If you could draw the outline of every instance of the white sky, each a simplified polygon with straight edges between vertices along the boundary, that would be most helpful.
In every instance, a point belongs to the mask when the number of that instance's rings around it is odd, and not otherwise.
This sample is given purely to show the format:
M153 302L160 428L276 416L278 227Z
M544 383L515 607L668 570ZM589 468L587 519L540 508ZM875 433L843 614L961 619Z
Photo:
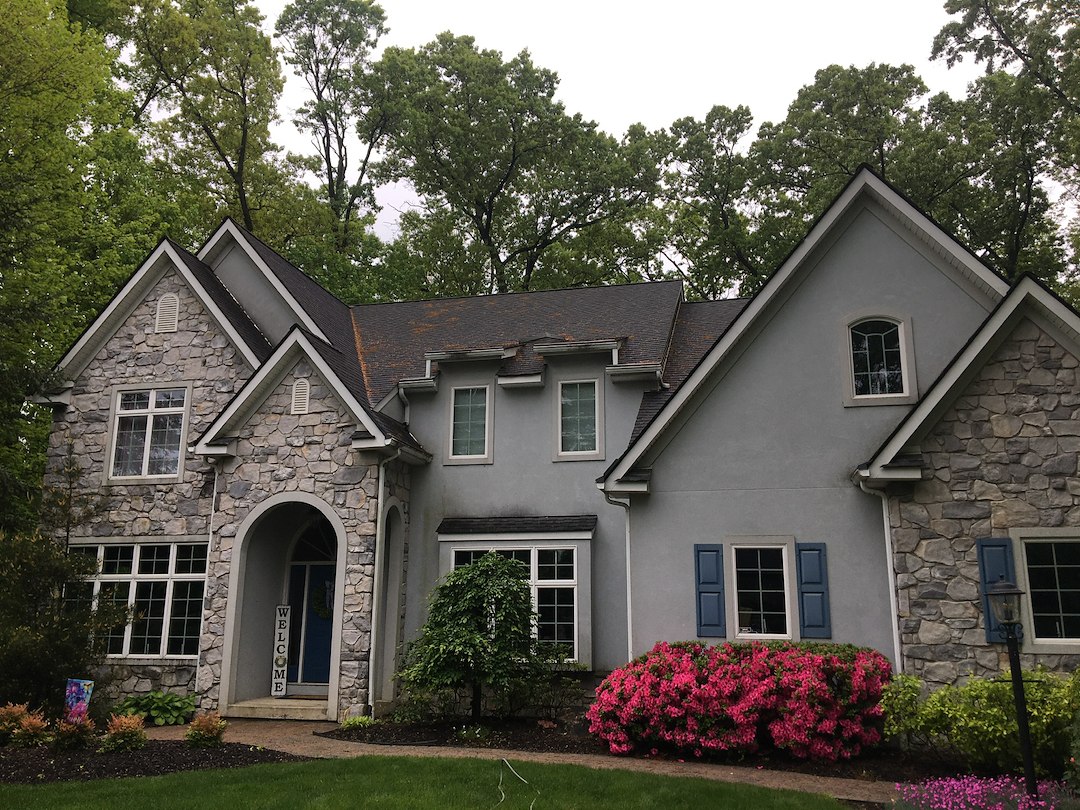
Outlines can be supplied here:
M753 133L762 122L781 120L800 87L813 82L816 70L835 63L862 67L870 63L912 64L931 90L959 96L980 69L969 61L949 71L943 62L928 60L934 36L949 19L940 0L654 0L500 0L380 0L390 31L379 44L418 48L445 30L474 36L480 48L500 50L506 57L528 48L536 65L555 70L561 80L557 96L571 113L577 112L617 137L636 121L657 130L688 114L701 119L714 104L748 105L754 116ZM290 151L311 152L303 138L287 120L305 96L303 81L290 74L275 138ZM256 0L271 29L286 0Z

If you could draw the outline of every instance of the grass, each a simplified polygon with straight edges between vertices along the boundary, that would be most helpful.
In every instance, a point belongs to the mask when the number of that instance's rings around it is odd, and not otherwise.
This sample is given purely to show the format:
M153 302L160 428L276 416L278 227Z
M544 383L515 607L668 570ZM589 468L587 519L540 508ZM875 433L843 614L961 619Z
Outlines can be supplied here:
M0 807L135 810L187 807L209 810L216 808L320 808L406 808L410 810L497 807L501 810L558 808L562 810L607 808L670 810L674 807L716 806L731 810L837 810L843 806L831 798L693 778L660 776L624 771L597 771L578 766L510 762L519 779L503 761L434 759L406 757L368 757L353 759L256 766L244 769L192 772L151 778L58 783L36 786L0 785Z

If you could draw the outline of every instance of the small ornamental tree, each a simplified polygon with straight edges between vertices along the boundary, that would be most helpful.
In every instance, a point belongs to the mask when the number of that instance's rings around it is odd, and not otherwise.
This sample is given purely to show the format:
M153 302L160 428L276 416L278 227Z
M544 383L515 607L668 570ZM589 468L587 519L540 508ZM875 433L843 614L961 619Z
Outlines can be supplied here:
M535 642L532 632L535 619L527 570L522 563L495 553L487 553L471 564L455 569L435 589L430 604L428 618L417 641L410 648L406 665L398 676L406 688L417 690L471 689L471 718L480 719L484 689L504 694L529 677L535 658Z

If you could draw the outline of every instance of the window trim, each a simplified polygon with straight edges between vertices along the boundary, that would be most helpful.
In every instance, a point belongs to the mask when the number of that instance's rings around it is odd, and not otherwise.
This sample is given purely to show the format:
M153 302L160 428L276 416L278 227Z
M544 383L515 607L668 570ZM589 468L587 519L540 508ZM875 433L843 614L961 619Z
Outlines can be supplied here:
M604 407L603 384L600 378L592 377L560 379L554 387L554 443L553 461L584 461L601 460L605 459L604 440L604 425L603 421ZM596 445L594 450L582 451L563 451L562 446L562 398L561 393L564 385L582 384L583 383L592 383L594 388L594 419L596 434Z
M913 343L911 318L887 314L877 310L867 310L846 316L843 332L843 350L845 359L843 365L846 372L846 381L843 387L844 407L910 404L918 400L918 391ZM898 328L901 358L901 371L904 389L902 393L884 394L855 394L854 359L851 343L851 330L862 323L874 320L883 321L895 324Z
M109 416L104 479L104 484L159 483L171 483L183 481L184 476L192 397L192 384L188 382L144 382L112 386ZM176 473L157 475L140 474L136 475L114 475L115 453L117 448L119 419L125 412L120 410L121 395L135 391L150 391L152 402L154 391L182 388L185 392L184 406L181 412L182 418L177 469ZM144 463L148 448L144 446ZM175 409L169 409L165 412L176 413ZM146 414L153 414L152 408Z
M592 669L592 653L591 532L531 532L509 533L495 534L437 534L439 549L439 574L441 578L453 570L454 551L479 550L489 551L516 550L572 549L574 553L574 578L572 586L565 580L546 580L539 584L534 576L538 556L533 552L530 574L530 587L532 591L534 610L537 606L536 597L538 587L573 587L575 592L575 660L589 669Z
M1080 638L1051 639L1045 638L1036 638L1031 601L1031 590L1028 573L1026 547L1028 543L1069 541L1080 543L1080 527L1067 527L1041 528L1011 528L1008 533L1014 544L1014 568L1018 587L1024 592L1021 613L1023 636L1021 643L1021 651L1025 653L1038 654L1080 654Z
M474 464L489 464L493 462L493 386L487 383L455 385L450 390L448 419L447 450L446 463L459 465ZM483 389L485 393L485 423L484 427L485 449L484 454L454 454L454 408L458 391Z
M727 638L733 640L760 640L764 641L783 640L800 641L800 631L797 577L794 570L795 562L795 536L744 536L739 537L727 537L722 539L724 563L725 605L727 613ZM738 548L781 549L784 570L785 603L787 634L748 633L739 631L737 576L735 561Z
M139 583L166 582L164 611L161 618L162 628L160 636L161 653L130 653L134 618L125 624L122 644L124 652L106 654L106 661L196 661L200 656L205 617L205 604L210 566L209 547L205 536L187 536L119 538L108 539L96 538L72 539L71 549L86 548L96 549L96 573L86 580L93 585L92 600L99 599L102 583L129 583L127 601L128 607L133 607ZM203 587L199 617L199 627L196 637L198 641L196 652L187 654L168 654L174 592L174 585L179 582L200 582ZM138 573L140 554L136 551L132 556L132 570L130 574L102 574L102 565L105 548L118 547L169 546L169 558L168 571L163 574ZM179 546L201 546L207 549L206 569L200 574L182 574L176 572L177 550Z

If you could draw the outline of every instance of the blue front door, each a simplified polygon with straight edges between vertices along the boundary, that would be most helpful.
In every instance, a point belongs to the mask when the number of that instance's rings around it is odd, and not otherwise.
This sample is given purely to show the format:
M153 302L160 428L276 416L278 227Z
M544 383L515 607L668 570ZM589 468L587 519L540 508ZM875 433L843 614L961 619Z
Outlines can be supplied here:
M289 568L287 602L292 607L287 676L287 693L294 695L325 695L329 679L334 606L336 569L333 561L336 544L330 526L323 521L308 528L297 542Z

